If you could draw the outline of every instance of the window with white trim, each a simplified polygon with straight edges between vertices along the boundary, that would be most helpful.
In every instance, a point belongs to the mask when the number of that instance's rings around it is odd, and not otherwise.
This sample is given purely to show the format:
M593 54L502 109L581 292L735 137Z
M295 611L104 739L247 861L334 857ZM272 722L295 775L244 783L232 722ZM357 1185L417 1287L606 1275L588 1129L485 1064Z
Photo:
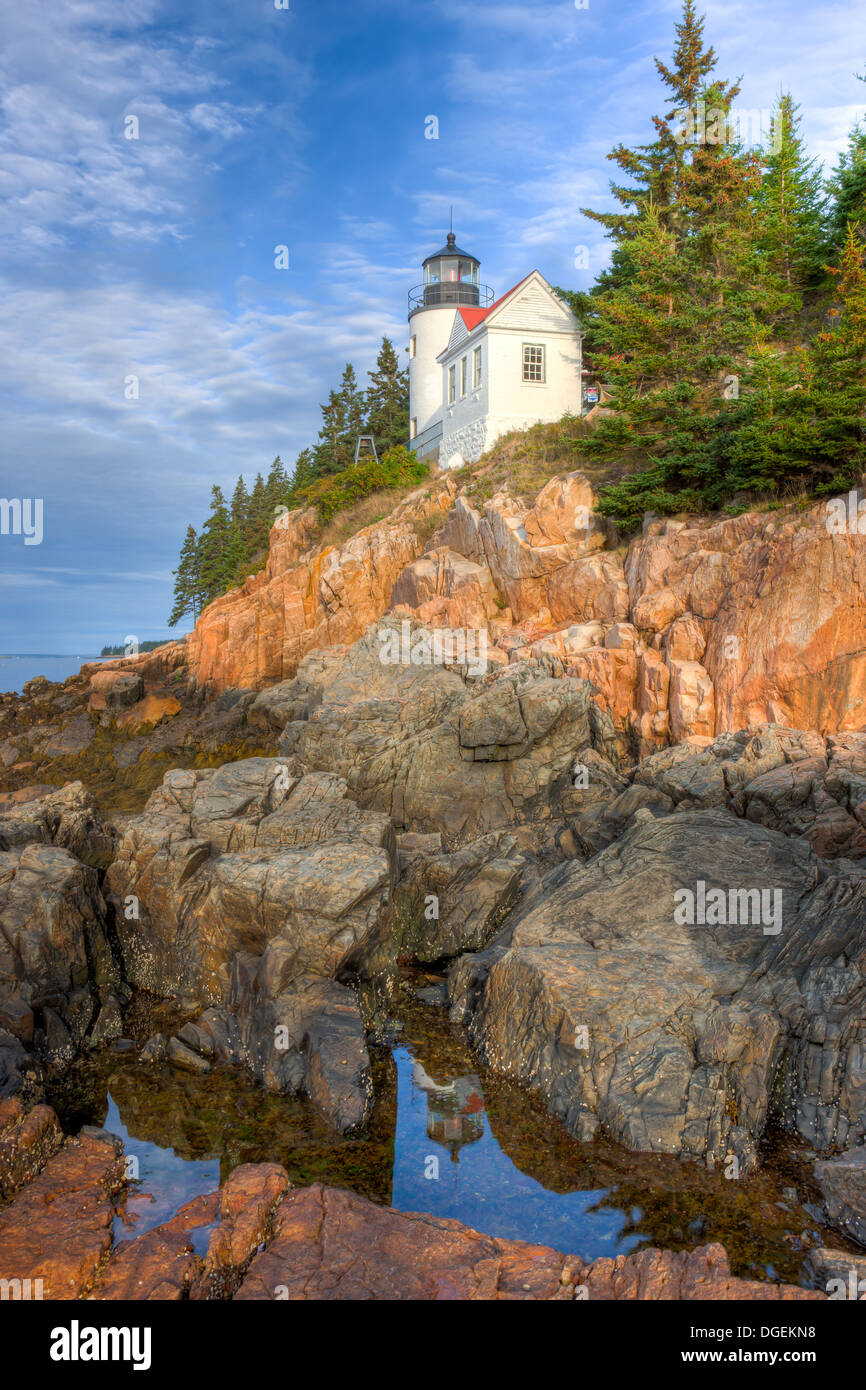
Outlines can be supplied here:
M461 360L461 396L465 396L468 391L468 357L464 356Z
M453 404L456 398L456 365L451 365L448 370L448 405Z
M531 344L523 344L523 382L545 383L545 349L543 345Z
M480 346L474 349L473 358L473 390L481 386L482 376L482 350Z
M415 358L416 354L416 336L412 335L410 338L410 358Z
M410 421L410 438L415 439L417 436L417 417L412 417Z

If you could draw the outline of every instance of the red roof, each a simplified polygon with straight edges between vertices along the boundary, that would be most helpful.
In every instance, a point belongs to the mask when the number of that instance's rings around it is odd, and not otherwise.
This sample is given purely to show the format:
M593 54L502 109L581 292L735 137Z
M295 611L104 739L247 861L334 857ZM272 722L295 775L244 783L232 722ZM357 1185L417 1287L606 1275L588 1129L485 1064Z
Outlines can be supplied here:
M506 299L531 276L527 275L519 282L487 308L462 307L457 310L461 316L468 331L470 333Z
M462 307L457 310L462 318L469 332L471 332L489 313L491 309Z

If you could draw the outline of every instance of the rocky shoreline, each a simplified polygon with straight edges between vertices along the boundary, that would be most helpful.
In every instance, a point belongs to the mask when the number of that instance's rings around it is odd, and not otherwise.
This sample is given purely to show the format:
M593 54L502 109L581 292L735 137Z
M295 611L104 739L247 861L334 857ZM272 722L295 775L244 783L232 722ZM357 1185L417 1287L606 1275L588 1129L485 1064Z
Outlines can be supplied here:
M631 1151L681 1155L747 1182L771 1122L811 1148L826 1221L855 1245L866 1242L866 654L858 605L865 551L858 537L829 535L818 508L697 523L649 522L628 549L593 510L589 482L573 473L550 481L533 500L497 494L483 504L449 479L422 490L341 547L317 547L310 513L288 513L274 527L268 568L205 611L189 641L84 670L60 687L39 680L0 701L0 1238L0 1276L44 1279L49 1297L258 1298L747 1298L819 1296L816 1291L732 1278L723 1249L644 1251L605 1262L480 1235L456 1222L390 1210L324 1185L293 1189L279 1164L247 1165L157 1230L112 1248L111 1215L126 1183L115 1141L97 1133L64 1136L45 1098L45 1080L83 1053L124 1043L128 1006L141 990L171 1003L184 1023L145 1041L142 1059L198 1073L234 1067L277 1095L303 1095L340 1134L364 1129L374 1100L370 1048L388 1029L397 971L408 962L434 965L447 979L447 1007L486 1066L535 1093L579 1142L604 1134ZM484 637L470 659L440 658L433 635L459 630ZM834 1265L825 1250L818 1286Z
M297 1190L277 1163L236 1167L220 1190L186 1203L168 1223L112 1247L111 1226L114 1207L125 1178L119 1142L106 1132L90 1129L63 1142L0 1217L0 1262L21 1280L42 1281L43 1299L147 1300L420 1299L511 1299L540 1300L690 1299L821 1300L824 1294L792 1286L732 1278L723 1247L714 1244L679 1254L654 1250L587 1263L578 1256L527 1243L487 1237L453 1220L395 1211L349 1192L315 1185ZM10 1134L8 1101L0 1115L0 1134ZM52 1111L39 1117L44 1129L51 1124ZM829 1257L821 1251L815 1258L820 1269Z

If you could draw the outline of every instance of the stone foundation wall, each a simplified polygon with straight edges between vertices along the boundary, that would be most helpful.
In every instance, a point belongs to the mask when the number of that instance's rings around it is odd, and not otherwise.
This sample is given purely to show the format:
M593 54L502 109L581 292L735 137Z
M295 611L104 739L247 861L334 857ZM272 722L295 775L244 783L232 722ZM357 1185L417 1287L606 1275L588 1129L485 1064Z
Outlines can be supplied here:
M494 436L490 438L486 418L482 418L444 434L439 452L440 466L449 467L459 467L464 463L477 461L493 441ZM456 455L460 455L462 463L452 465L451 460Z

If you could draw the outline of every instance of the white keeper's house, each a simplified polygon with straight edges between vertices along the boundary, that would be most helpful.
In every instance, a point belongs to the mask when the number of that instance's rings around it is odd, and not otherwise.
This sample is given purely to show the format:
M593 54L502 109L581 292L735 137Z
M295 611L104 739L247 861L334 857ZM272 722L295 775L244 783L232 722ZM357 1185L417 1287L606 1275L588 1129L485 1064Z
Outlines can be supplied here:
M582 329L573 314L536 269L495 302L492 289L479 283L479 259L458 248L452 231L445 246L423 262L423 283L409 292L409 329L410 445L421 457L438 451L440 466L455 468L477 460L504 432L582 412Z

